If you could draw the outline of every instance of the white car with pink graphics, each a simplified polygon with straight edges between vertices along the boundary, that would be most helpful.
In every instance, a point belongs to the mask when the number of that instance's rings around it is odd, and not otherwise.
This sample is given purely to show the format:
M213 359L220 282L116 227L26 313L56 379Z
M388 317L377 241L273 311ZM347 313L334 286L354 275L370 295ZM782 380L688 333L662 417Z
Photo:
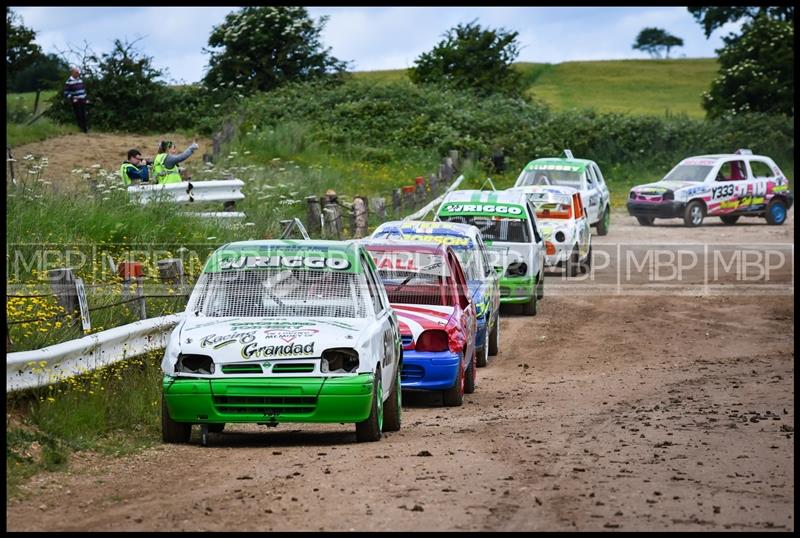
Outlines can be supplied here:
M636 217L640 225L652 225L655 218L682 218L686 226L693 227L701 225L705 216L719 216L723 223L733 226L741 216L753 216L764 217L768 224L779 225L786 221L787 211L793 204L793 193L789 190L787 177L770 157L752 154L751 150L741 149L733 154L719 154L695 156L683 160L660 181L634 187L629 194L627 206L630 215Z

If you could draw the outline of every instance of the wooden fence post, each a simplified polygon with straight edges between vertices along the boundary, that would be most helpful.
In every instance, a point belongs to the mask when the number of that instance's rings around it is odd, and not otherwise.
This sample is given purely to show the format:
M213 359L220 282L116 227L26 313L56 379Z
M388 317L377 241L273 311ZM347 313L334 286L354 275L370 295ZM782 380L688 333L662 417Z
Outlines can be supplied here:
M321 233L321 210L319 200L317 196L312 195L305 198L308 205L307 210L307 220L306 227L309 233Z
M137 280L137 295L139 298L138 304L138 308L140 320L144 320L147 319L146 308L146 300L144 296L144 284L142 276L138 276L136 280Z
M415 192L416 190L414 185L410 185L402 187L403 195L403 203L404 209L409 209L415 207Z
M395 218L398 218L401 214L402 208L402 204L401 189L397 188L392 191L392 199L394 214Z
M342 223L342 212L341 207L338 203L338 197L334 190L329 189L324 198L324 206L323 210L325 215L324 223L325 227L325 233L327 238L335 237L340 240L343 226Z
M360 238L367 235L368 225L368 207L367 198L364 196L357 196L353 198L352 210L354 217L354 224L353 229L355 238Z
M457 150L449 150L448 155L448 156L451 160L451 165L452 165L454 169L459 169L460 165L459 156L459 151Z
M370 210L377 216L377 218L381 223L386 221L386 202L385 198L381 197L374 197L369 199Z
M75 281L75 276L72 268L58 268L47 271L51 288L56 296L57 295L59 303L68 314L78 310L79 306Z
M15 161L12 155L11 150L11 146L7 143L7 161L9 165L10 169L10 176L12 180L12 183L15 187L17 184L14 165Z
M437 195L439 187L438 181L439 177L435 174L430 174L428 182L432 197Z
M415 178L415 194L416 201L419 205L426 199L425 179L422 175Z

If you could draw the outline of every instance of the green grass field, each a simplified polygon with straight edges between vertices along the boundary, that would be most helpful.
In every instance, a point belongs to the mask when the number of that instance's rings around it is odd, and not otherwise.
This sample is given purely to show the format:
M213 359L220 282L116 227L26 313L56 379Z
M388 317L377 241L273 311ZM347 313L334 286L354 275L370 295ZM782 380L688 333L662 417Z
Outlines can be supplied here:
M705 115L701 105L700 94L709 88L711 82L716 75L718 64L715 58L694 59L589 61L554 64L520 62L514 65L522 73L528 89L526 93L542 100L556 110L592 108L599 112L616 112L643 115L685 114L692 118L702 119ZM382 81L400 80L406 78L406 70L357 71L353 75L358 78Z
M697 59L639 60L568 62L552 65L519 63L518 68L525 74L531 73L536 75L526 93L542 100L557 110L565 110L573 108L593 108L600 112L615 112L642 115L686 114L691 118L702 119L705 114L701 106L701 93L708 89L717 72L718 66L715 58Z

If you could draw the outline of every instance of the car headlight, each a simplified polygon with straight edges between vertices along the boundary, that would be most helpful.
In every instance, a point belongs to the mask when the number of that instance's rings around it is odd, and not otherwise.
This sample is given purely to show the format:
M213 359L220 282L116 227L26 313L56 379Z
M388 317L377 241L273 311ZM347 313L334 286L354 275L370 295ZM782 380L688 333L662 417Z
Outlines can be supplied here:
M354 349L348 348L337 348L325 350L322 354L320 369L321 373L350 373L355 372L358 368L360 363L358 353Z
M215 369L214 361L210 356L195 354L179 354L177 362L175 366L175 372L194 374L204 374L209 375L214 373Z
M674 192L670 190L668 190L662 194L662 200L674 200Z
M636 192L632 191L630 191L629 196L630 199L636 199Z
M566 238L566 237L563 231L557 231L554 235L555 240L558 242L564 242Z
M524 276L527 271L527 267L526 263L522 262L511 262L506 270L506 276L512 277L513 276Z

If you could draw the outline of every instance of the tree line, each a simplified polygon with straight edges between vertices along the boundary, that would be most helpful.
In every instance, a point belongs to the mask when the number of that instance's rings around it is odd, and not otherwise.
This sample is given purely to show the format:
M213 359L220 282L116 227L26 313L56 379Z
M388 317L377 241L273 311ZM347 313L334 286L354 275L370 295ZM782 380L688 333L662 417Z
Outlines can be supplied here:
M210 130L212 119L232 110L241 99L257 92L268 92L288 82L317 80L337 85L347 77L350 64L333 56L320 39L328 17L313 20L303 6L258 6L241 8L228 14L222 23L213 28L204 51L209 55L208 68L200 84L173 87L162 81L165 74L132 44L116 40L111 51L100 55L88 50L73 51L94 104L93 123L100 128L144 130L188 127ZM726 23L745 20L740 32L723 37L724 46L717 50L720 67L718 76L701 98L709 119L732 114L756 112L793 116L794 7L691 7L687 8L703 28L707 38ZM525 83L513 64L520 53L519 33L509 29L484 27L475 20L450 28L430 51L421 53L407 73L413 83L420 85L432 84L472 92L481 96L496 94L524 98ZM66 57L44 53L35 41L35 33L7 6L7 92L40 89L60 89L68 69ZM632 47L655 55L683 44L682 40L659 28L644 28ZM71 111L58 94L47 113L57 120L70 121ZM165 110L181 106L182 115L166 115ZM128 112L135 109L139 113L133 118Z

